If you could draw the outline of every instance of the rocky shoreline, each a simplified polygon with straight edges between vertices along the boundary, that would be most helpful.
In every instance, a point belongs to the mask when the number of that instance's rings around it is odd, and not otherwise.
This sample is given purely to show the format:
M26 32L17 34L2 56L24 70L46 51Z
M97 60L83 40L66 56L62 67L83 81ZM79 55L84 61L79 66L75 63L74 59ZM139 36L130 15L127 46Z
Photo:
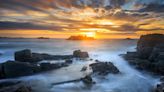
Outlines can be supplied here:
M124 55L123 56L127 61L138 69L141 70L145 70L151 72L156 75L164 76L164 35L162 34L148 34L150 35L145 35L141 36L139 40L138 39L137 48L136 52L128 52ZM164 85L163 87L164 81L162 81L161 84L159 84L157 85L155 90L157 90L154 92L163 92L164 90Z
M26 49L24 50L18 51L14 53L15 60L13 61L10 60L0 64L0 79L16 78L18 77L27 76L35 74L52 70L56 70L61 68L63 67L67 67L71 64L73 63L73 59L82 59L87 62L86 58L87 59L89 59L89 55L88 52L84 52L80 50L75 50L72 55L51 55L44 53L34 53L30 51L32 50ZM89 75L85 76L85 77L80 79L67 81L65 82L57 83L55 84L60 84L70 82L79 81L83 81L83 82L87 87L91 87L95 83L91 76L92 75L103 76L104 76L110 73L117 74L121 72L110 62L101 62L97 60L95 60L95 63L90 64L89 67L85 67L85 65L81 70L81 72L83 72L87 70L87 68L92 69L93 71L91 75ZM23 82L8 81L6 82L1 82L0 85L0 92L33 92L31 87L25 83ZM44 60L64 60L64 62L54 63L46 63L40 62ZM11 91L8 91L9 90Z

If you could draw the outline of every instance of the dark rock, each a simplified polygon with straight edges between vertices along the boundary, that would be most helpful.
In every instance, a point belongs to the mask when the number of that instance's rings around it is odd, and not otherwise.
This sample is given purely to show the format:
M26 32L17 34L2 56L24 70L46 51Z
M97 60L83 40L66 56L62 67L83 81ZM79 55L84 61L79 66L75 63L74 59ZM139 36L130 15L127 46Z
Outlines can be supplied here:
M6 87L16 85L17 84L21 82L19 81L15 81L17 82L13 81L6 81L4 82L0 82L0 89Z
M134 58L138 58L138 56L137 52L127 52L125 56L124 57L128 60L133 60Z
M73 61L69 59L64 61L66 62L64 63L68 64L72 64Z
M57 63L53 64L49 63L41 63L40 66L42 71L44 71L56 69L63 67L69 66L65 63Z
M73 56L77 58L89 58L89 54L87 52L83 52L80 50L76 50L73 52Z
M98 62L100 63L96 63L90 64L91 69L92 67L93 73L95 73L99 75L108 75L106 74L111 73L115 74L119 73L119 70L112 64L114 63L108 62Z
M21 86L15 91L13 92L32 92L32 89L29 87L23 85Z
M26 49L24 50L23 50L15 52L15 60L18 61L24 62L28 62L32 60L32 55L31 50L27 49Z
M24 50L23 50L15 52L15 59L16 61L25 62L36 63L43 60L55 60L68 59L72 59L73 57L73 55L52 55L46 54L42 53L44 54L36 53L32 53L31 50L27 49L26 49Z
M22 76L29 75L34 73L33 69L30 67L32 67L29 63L23 62L12 61L8 61L4 63L3 62L4 74L6 78L9 78Z
M0 92L32 92L32 91L31 87L26 86L26 84L21 82L14 82L8 81L10 82L4 82L0 83L1 88L0 86Z
M41 58L42 56L43 60L55 60L68 59L72 59L73 57L73 55L56 55L42 54L37 54L40 55Z
M82 71L86 71L87 70L87 66L85 66L80 70Z
M95 83L92 78L92 77L88 75L89 76L87 76L84 78L82 80L85 85L87 85L87 87L91 87L94 83L95 85Z
M156 89L155 87L155 92L164 92L164 83L159 83L161 84L157 84Z
M141 36L137 44L137 52L140 58L147 59L150 55L154 47L162 43L164 43L164 35L162 34L148 34L150 35L145 35Z
M148 34L150 35L145 35L141 36L137 44L137 52L127 52L127 53L124 57L129 63L135 65L137 69L146 70L153 72L156 74L164 74L164 67L163 69L164 65L164 35L162 34Z

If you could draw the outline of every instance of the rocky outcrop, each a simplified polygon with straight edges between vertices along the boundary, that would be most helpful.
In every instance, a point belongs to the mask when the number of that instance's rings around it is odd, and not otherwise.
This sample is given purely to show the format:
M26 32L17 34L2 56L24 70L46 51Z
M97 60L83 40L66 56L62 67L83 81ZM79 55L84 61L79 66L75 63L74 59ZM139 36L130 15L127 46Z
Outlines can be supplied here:
M28 86L24 83L19 81L19 82L8 81L6 82L1 82L0 85L0 92L32 92L32 91L31 87Z
M73 56L77 58L89 58L89 54L87 52L83 52L80 50L76 50L73 52Z
M156 85L155 90L154 92L164 92L164 77L161 77L160 82L160 83Z
M90 64L90 66L92 69L94 74L102 75L106 75L110 73L116 74L119 73L119 69L118 71L117 67L114 66L113 63L109 62L100 62L96 63Z
M68 60L74 58L88 58L89 56L87 52L83 52L80 50L75 50L73 53L73 55L51 55L44 53L32 53L31 50L27 49L26 49L24 50L23 50L15 52L15 59L16 61L25 62L35 63L43 60Z
M73 58L73 55L51 55L43 53L44 54L40 53L32 53L31 50L27 49L23 50L15 52L15 59L16 61L25 62L32 62L30 63L38 62L44 60L56 60L65 59L69 59Z
M28 62L11 61L10 61L6 61L8 62L2 63L0 65L0 79L5 78L11 78L24 76L31 75L37 73L46 71L55 69L59 69L59 68L68 66L68 64L66 63L53 63L55 64L48 63L32 64Z
M140 58L146 59L149 58L149 57L151 54L155 46L156 48L156 46L161 44L164 43L164 35L162 34L151 34L149 35L144 35L140 37L140 39L137 44L137 52Z
M124 56L125 58L125 59L129 61L129 63L134 65L139 69L151 71L157 74L164 74L164 35L162 34L149 34L151 35L147 35L141 36L141 37L138 42L137 45L137 51L135 52L126 52L128 53Z

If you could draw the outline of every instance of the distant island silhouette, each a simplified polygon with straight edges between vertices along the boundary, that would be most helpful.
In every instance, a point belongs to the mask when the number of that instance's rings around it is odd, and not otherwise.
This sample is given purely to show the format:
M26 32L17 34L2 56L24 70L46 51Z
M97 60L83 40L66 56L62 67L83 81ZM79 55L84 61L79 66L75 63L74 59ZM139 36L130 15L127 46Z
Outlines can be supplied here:
M85 35L80 35L76 36L71 36L66 40L95 40L95 38L93 37L89 37Z
M49 39L51 38L45 37L39 37L36 39Z

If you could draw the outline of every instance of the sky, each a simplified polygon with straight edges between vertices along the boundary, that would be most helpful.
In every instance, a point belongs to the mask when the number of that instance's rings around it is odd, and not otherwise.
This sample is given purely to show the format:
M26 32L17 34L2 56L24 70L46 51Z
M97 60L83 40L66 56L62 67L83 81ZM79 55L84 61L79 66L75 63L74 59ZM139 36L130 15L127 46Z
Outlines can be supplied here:
M164 34L164 0L0 0L0 37L21 37L30 38L39 37L62 38L66 38L72 35L77 35L86 34L86 35L90 33L94 34L96 38L100 39L109 38L138 38L140 35L156 33L160 33Z

